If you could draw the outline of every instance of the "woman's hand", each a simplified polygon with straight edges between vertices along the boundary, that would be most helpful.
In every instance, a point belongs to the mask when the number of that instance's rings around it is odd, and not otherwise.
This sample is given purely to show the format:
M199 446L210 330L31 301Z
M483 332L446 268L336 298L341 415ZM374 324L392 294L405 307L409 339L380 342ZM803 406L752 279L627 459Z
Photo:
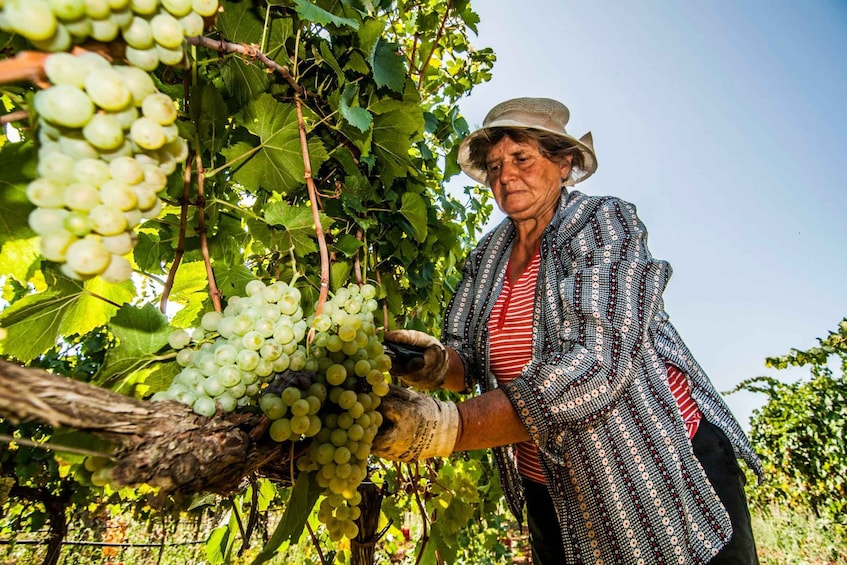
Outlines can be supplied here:
M391 385L389 393L383 397L377 409L383 415L383 422L373 440L371 452L380 457L395 461L412 462L432 457L446 457L452 453L459 433L460 421L458 409L455 403L441 400L403 388Z
M438 389L443 385L449 364L449 360L446 348L435 338L423 332L412 330L394 330L385 332L384 339L390 351L392 343L399 344L413 350L419 351L420 355L405 356L401 355L394 356L390 373L406 383L419 389L431 391Z

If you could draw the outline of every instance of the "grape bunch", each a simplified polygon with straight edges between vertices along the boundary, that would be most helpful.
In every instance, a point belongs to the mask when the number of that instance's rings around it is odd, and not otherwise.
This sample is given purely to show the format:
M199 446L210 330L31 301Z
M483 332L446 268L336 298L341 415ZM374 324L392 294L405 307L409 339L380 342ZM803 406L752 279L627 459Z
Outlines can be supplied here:
M99 275L108 282L122 282L129 279L132 267L125 257L135 246L135 228L144 219L157 217L163 205L157 194L167 185L167 178L187 156L187 144L179 135L176 124L177 111L171 98L158 91L149 74L131 66L112 65L100 55L88 52L78 56L56 52L45 59L45 71L52 86L35 93L34 105L38 118L38 177L26 187L27 197L36 207L29 217L29 225L41 238L41 252L46 259L60 263L62 271L71 278L83 280Z
M219 9L218 0L0 0L0 29L17 33L29 40L37 49L54 52L69 50L73 44L90 38L102 42L109 42L121 37L127 45L126 57L134 65L145 70L154 70L160 62L169 65L179 64L183 59L183 44L185 37L200 36L204 30L204 18L214 15Z
M297 461L299 471L314 473L316 483L324 490L317 517L326 526L331 539L337 541L343 537L352 538L359 532L354 520L360 515L358 486L365 479L372 442L383 417L376 409L389 388L385 376L392 362L385 353L374 323L374 313L378 307L375 287L366 283L361 288L354 284L340 289L324 304L321 314L311 318L310 325L316 332L309 351L311 367L316 369L312 384L304 394L310 403L313 395L324 401L318 415L322 424L315 434L309 448ZM279 441L296 437L304 425L295 421L303 407L288 403L287 388L279 399L287 409L279 409L283 414L264 412L272 419L271 436ZM270 404L265 395L263 405ZM272 407L278 407L274 397Z
M322 307L321 313L304 318L297 289L281 281L266 286L262 281L253 281L246 286L246 297L232 297L222 314L211 312L204 315L199 330L191 335L181 329L171 334L170 345L178 350L177 361L183 368L166 391L155 393L153 400L175 400L191 406L196 413L211 417L218 409L226 412L255 403L271 421L269 436L277 442L311 439L311 444L297 462L298 471L313 473L317 483L324 491L318 514L333 540L356 537L361 496L356 489L366 476L372 441L383 418L376 409L389 388L386 376L392 361L385 353L373 319L377 309L376 288L371 284L343 286ZM307 375L307 379L292 378L292 374Z
M247 284L245 297L233 296L222 313L211 311L202 316L200 328L191 334L183 330L175 330L169 337L170 346L178 350L176 361L182 368L167 390L155 394L152 400L174 400L190 406L197 414L211 417L219 407L224 412L230 412L240 407L256 404L261 387L272 381L278 373L303 371L306 365L307 356L304 344L307 326L300 303L301 296L297 288L281 281L266 286L262 281L254 280Z

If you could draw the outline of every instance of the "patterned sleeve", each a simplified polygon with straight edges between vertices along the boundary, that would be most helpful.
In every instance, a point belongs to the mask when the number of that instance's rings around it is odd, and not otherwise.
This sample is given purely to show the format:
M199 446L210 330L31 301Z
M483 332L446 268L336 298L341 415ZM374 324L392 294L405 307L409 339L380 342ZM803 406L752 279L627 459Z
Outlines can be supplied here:
M601 203L574 234L562 227L551 249L544 250L552 259L546 268L541 305L536 314L547 336L559 336L559 345L545 347L546 352L528 363L520 377L505 385L504 389L536 442L540 445L564 427L585 426L608 411L641 371L640 358L652 317L663 309L662 295L671 271L667 262L652 259L647 247L647 232L631 204L611 198Z

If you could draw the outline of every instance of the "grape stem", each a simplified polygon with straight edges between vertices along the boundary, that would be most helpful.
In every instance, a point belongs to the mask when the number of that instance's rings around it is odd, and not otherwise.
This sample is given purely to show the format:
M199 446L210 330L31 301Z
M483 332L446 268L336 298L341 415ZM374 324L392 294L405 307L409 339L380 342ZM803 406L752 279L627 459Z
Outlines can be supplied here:
M320 292L316 307L316 315L321 315L323 304L327 301L329 282L329 274L330 270L329 257L325 236L320 220L320 212L317 199L316 189L311 168L306 128L302 110L302 103L299 95L295 99L301 148L304 166L304 177L306 181L320 253L321 263L321 273Z
M185 243L187 219L190 191L192 164L192 159L188 158L185 162L183 176L183 191L179 201L180 207L180 218L177 245L175 252L174 259L169 270L167 280L164 286L160 303L160 311L165 314L167 307L168 299L174 283L176 274L185 251Z
M298 94L304 97L315 97L316 95L309 92L295 81L288 67L278 63L263 53L257 45L249 45L231 42L221 39L216 39L204 36L187 37L186 40L189 44L205 47L223 53L238 53L261 62L268 68L281 74L283 77Z
M19 111L11 112L11 113L0 116L0 125L4 125L7 123L11 123L28 119L29 113L23 109Z

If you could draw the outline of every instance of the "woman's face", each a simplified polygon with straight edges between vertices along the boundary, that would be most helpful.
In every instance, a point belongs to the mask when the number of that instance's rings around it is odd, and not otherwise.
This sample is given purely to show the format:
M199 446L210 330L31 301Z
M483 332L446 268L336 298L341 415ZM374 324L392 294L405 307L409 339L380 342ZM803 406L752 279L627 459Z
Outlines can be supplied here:
M514 221L528 220L532 219L546 223L550 221L556 208L561 192L562 182L569 172L572 156L568 155L563 163L559 164L545 157L534 142L518 143L507 136L489 149L486 161L487 167L487 179L497 203L501 210Z

